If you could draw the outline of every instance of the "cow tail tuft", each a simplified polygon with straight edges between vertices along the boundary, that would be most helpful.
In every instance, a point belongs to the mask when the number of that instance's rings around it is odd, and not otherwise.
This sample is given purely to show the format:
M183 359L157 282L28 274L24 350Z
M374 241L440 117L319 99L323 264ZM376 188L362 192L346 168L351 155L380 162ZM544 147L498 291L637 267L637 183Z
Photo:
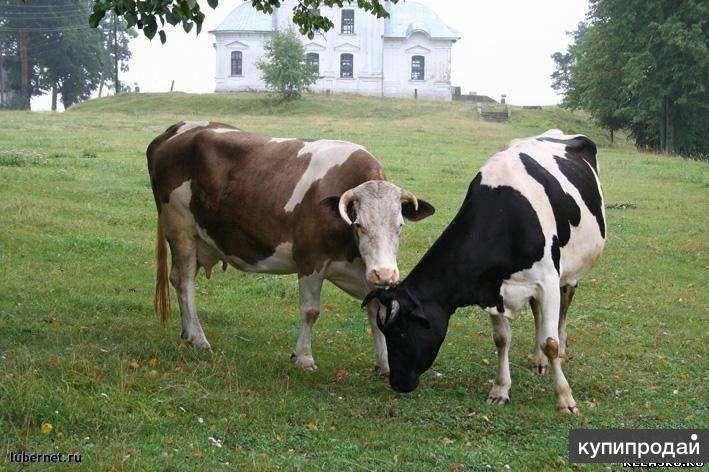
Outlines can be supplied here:
M163 228L158 218L156 242L155 247L156 277L156 285L153 303L156 314L163 328L166 328L171 308L170 303L170 295L167 262L167 246Z

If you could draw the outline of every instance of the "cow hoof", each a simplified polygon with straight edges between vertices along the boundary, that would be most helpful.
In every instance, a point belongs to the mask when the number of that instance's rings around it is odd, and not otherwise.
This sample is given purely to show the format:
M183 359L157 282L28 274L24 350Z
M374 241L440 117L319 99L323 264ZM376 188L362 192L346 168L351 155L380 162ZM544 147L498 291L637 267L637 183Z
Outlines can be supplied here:
M580 413L578 407L575 405L572 406L567 406L565 407L557 406L557 408L561 413L568 414L572 414L578 417Z
M572 414L578 416L580 412L575 401L570 395L567 399L562 397L558 399L557 408L561 413L568 414Z
M191 341L194 347L205 350L209 351L213 350L209 342L204 338L200 339Z
M548 375L548 368L549 366L547 358L545 357L541 358L537 358L533 361L532 366L532 370L535 375L544 376Z
M509 387L505 386L499 386L495 385L491 390L488 396L487 400L487 404L491 404L504 405L510 402L509 394Z
M390 374L390 371L388 367L384 367L377 365L375 365L373 370L374 370L375 375L377 375L380 377L384 378L388 378Z
M294 359L296 366L303 370L312 372L317 371L317 367L312 356L302 356L292 355L291 358Z

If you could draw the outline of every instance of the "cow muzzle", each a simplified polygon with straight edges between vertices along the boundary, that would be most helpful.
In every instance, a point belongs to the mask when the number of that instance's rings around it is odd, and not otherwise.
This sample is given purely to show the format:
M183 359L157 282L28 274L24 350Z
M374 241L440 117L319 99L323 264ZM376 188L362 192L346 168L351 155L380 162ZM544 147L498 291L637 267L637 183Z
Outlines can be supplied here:
M419 384L419 377L413 372L407 375L390 375L390 386L396 391L402 393L407 393L411 392L417 388Z
M367 277L368 282L373 285L380 288L384 287L388 287L394 285L398 282L399 277L399 273L398 269L381 268L377 268L370 271Z

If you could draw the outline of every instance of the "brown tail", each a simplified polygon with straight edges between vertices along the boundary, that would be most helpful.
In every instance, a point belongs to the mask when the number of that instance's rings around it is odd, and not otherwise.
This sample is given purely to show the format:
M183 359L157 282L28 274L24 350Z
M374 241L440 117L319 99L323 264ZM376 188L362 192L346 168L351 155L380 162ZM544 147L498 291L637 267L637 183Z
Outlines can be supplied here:
M155 249L156 267L156 287L153 302L155 311L162 326L166 328L171 308L170 303L170 293L168 277L166 240L162 226L158 220Z

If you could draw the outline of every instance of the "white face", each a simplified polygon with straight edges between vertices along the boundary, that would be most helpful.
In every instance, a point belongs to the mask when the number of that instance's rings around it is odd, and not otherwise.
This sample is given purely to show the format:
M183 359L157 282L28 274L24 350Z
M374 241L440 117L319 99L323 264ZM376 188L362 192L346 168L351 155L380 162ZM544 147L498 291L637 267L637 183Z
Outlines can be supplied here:
M366 277L368 282L376 286L390 286L399 281L399 270L397 264L397 253L399 245L400 237L404 222L401 206L402 191L399 187L386 181L371 181L363 183L355 189L356 199L352 202L356 217L352 222L358 241L359 251L366 267Z

